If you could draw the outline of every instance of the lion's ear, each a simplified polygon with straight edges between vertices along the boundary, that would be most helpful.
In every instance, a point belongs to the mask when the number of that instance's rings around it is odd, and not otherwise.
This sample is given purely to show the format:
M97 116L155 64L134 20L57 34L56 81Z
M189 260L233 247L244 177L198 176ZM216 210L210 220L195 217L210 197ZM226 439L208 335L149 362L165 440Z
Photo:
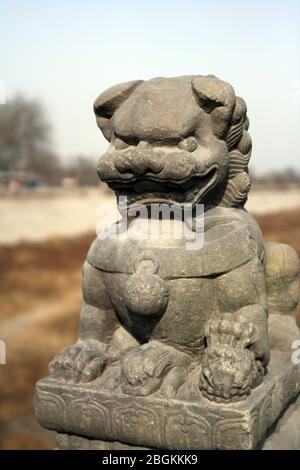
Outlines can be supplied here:
M233 89L231 85L223 81L212 75L207 76L199 76L195 77L192 81L192 88L196 98L199 104L205 111L209 113L213 111L217 107L224 106L229 109L232 110L235 103L235 94Z
M208 76L197 76L192 81L192 89L199 106L206 112L211 115L214 132L219 137L223 137L231 119L235 103L235 93L232 86L214 76L210 75Z
M97 124L100 129L107 140L110 141L111 139L111 119L113 115L116 111L139 85L144 82L141 80L136 80L123 83L116 85L108 89L102 93L98 96L94 103L94 110L96 117Z

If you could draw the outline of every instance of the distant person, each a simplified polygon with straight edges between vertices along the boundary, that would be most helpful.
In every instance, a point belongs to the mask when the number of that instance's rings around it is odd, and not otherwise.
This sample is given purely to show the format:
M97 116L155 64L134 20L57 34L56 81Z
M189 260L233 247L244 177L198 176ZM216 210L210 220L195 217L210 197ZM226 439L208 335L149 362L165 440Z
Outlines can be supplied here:
M21 189L22 185L20 181L15 179L14 179L10 181L8 186L9 192L14 193L18 192Z

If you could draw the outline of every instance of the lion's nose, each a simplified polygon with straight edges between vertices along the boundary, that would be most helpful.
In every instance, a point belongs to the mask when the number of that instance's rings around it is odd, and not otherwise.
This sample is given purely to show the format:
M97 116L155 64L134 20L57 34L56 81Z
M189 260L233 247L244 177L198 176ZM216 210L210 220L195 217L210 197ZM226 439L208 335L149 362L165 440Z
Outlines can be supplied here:
M130 173L135 176L142 176L148 173L157 174L163 170L164 164L162 158L155 154L151 145L147 142L141 141L136 147L129 150L125 153L120 154L116 157L115 162L115 166L118 172L122 174L125 173Z

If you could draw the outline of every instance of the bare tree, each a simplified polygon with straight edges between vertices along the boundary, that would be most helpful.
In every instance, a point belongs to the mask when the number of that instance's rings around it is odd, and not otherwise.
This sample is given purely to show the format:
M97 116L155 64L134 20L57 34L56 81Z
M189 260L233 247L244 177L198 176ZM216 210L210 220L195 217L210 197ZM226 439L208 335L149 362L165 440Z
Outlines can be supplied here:
M58 159L51 149L51 140L50 138L51 130L40 103L34 100L27 100L21 96L17 96L5 105L0 106L0 171L24 171L32 173L47 180L52 180L57 177L60 172L60 167Z

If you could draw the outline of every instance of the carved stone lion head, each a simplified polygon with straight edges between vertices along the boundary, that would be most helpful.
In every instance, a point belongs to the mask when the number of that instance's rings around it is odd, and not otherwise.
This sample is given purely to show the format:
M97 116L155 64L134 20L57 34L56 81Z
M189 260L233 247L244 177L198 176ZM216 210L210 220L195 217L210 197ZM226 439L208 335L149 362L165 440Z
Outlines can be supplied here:
M98 125L106 138L110 143L106 153L101 157L98 166L98 173L101 180L105 182L116 192L117 196L126 195L130 204L140 203L147 204L154 202L173 204L200 203L230 207L244 205L250 186L248 174L248 163L251 152L251 139L248 131L249 123L246 105L243 99L236 96L232 86L214 76L208 76L187 76L172 78L156 78L146 81L132 81L117 85L103 92L95 101L94 108Z

